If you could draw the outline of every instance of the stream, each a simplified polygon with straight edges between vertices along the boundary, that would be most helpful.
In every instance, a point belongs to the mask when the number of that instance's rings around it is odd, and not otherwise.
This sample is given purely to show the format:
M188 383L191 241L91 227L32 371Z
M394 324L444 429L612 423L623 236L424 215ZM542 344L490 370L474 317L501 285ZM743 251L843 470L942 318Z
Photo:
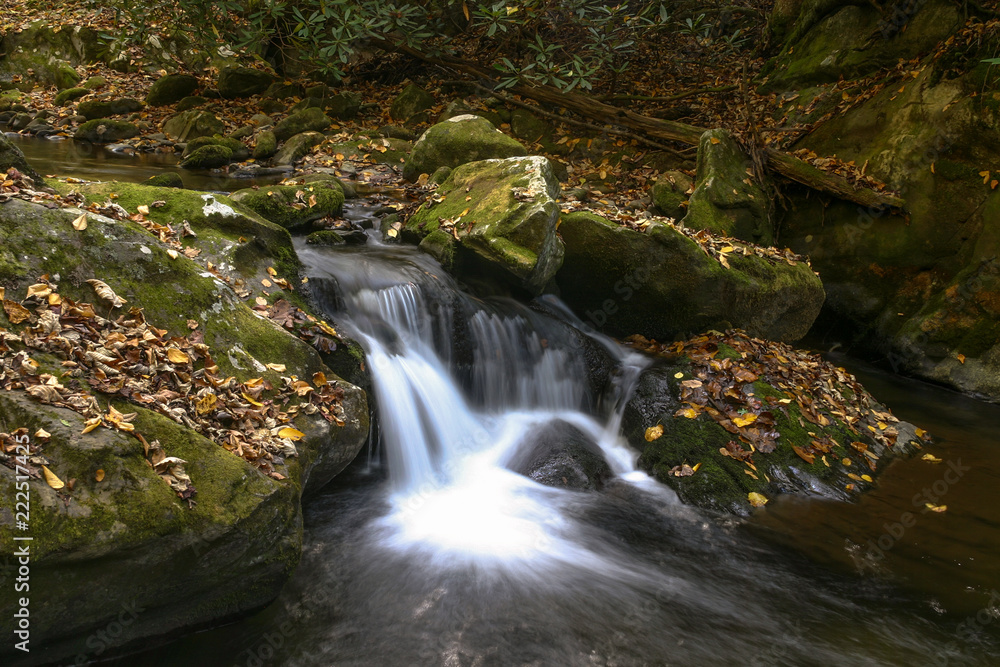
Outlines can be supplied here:
M930 430L939 441L927 449L945 461L935 466L916 458L897 462L856 505L815 498L779 497L748 520L716 515L680 504L673 493L635 468L635 454L618 435L622 409L647 360L598 335L586 340L614 361L613 383L599 391L592 388L572 316L552 297L527 305L500 296L482 298L466 293L431 258L411 247L380 244L375 233L363 247L316 248L296 242L310 282L321 288L326 310L366 348L380 422L374 443L342 475L305 505L304 559L277 601L261 612L233 624L190 635L150 652L119 659L111 664L152 666L211 665L325 667L439 665L448 667L730 665L1000 665L1000 618L988 609L1000 605L1000 508L994 499L1000 475L997 429L1000 408L883 372L848 358L835 358L899 416ZM526 474L540 444L567 438L601 454L611 471L601 490L577 490L541 485ZM924 488L938 491L946 513L920 513L912 498ZM136 180L87 166L84 176ZM366 202L349 203L353 217L366 216ZM895 529L904 512L913 512L915 523ZM956 482L943 482L953 463L961 472Z

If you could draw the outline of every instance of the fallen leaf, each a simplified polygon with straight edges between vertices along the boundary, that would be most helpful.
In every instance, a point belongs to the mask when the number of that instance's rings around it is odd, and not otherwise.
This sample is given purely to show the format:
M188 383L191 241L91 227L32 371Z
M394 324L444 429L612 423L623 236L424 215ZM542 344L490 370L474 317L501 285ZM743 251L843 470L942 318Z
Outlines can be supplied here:
M113 308L119 307L128 302L119 296L105 283L97 279L90 279L85 281L92 286L99 297L111 303Z
M102 425L102 418L99 416L86 420L84 423L85 427L82 432L83 435L90 432Z
M964 354L959 354L958 353L957 358L961 364L965 363L966 358Z
M52 287L44 283L30 285L27 289L27 294L25 298L38 297L38 298L45 297L52 293Z
M922 455L921 460L936 464L940 463L944 460L929 453Z
M40 439L47 439L51 437L50 433L41 428L40 428L35 432L34 437Z
M769 499L759 493L755 492L750 492L747 497L751 505L755 507L762 507L768 503Z
M102 469L98 469L95 473L95 480L98 482L102 482L105 477L105 471Z
M4 299L3 304L4 310L9 320L12 324L19 324L30 319L32 314L25 308L16 302Z
M732 421L736 426L741 428L746 426L752 423L757 420L757 415L753 413L748 413L735 417Z
M84 213L72 221L72 225L75 230L80 231L87 229L88 224L87 219L87 215L88 214Z
M285 364L279 364L269 363L265 366L273 371L281 373L281 372L285 372L286 368Z
M176 250L172 249L168 249L166 252L171 259L176 259L179 257L179 253Z
M683 378L684 375L683 372L678 372L673 376L677 379Z
M947 511L947 505L935 505L931 503L925 503L925 507L929 510L933 512L940 513Z
M295 441L302 439L305 435L304 433L294 428L290 427L284 427L278 431L278 437L282 438L286 438Z
M659 438L663 435L663 426L658 424L659 425L652 426L646 429L644 438L647 442L651 442Z
M46 482L52 488L56 490L64 488L65 484L53 472L43 465L42 468Z
M169 348L167 351L167 359L173 363L180 364L185 364L190 362L190 359L187 354L176 348Z
M815 459L815 454L807 451L797 446L793 445L793 450L798 456L809 464L813 463Z
M146 205L138 205L137 210L140 214L144 215L148 215L149 213L149 207Z

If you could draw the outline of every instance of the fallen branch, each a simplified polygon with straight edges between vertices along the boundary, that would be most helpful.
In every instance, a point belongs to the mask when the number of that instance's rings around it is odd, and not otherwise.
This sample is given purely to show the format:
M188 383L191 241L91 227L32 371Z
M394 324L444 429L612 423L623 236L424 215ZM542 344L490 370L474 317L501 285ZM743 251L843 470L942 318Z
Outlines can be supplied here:
M671 102L697 95L728 92L737 88L736 84L724 86L704 88L687 91L667 96L656 96L634 95L620 94L600 96L596 98L603 101L632 101Z

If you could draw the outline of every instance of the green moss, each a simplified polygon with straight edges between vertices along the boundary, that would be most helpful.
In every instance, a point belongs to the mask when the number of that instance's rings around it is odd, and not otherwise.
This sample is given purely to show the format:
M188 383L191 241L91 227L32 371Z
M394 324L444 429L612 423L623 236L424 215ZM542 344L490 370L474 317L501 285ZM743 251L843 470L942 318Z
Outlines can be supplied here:
M288 229L293 229L327 216L339 216L342 211L344 196L339 187L319 186L270 186L257 190L244 190L234 193L234 198L242 205L274 223ZM305 207L300 209L293 207L294 203L305 203ZM300 190L304 193L302 202L298 199L297 194ZM308 201L315 195L315 205L309 205Z

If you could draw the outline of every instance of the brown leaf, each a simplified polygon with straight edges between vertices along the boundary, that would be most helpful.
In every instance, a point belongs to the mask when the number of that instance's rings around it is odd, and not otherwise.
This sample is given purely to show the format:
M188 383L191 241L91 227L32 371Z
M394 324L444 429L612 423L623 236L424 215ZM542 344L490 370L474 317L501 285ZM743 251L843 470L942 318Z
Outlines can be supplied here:
M100 298L111 303L114 308L120 307L128 301L119 296L105 283L97 279L90 279L85 281L92 286L97 294Z
M56 490L63 489L65 485L62 480L46 467L43 464L42 468L46 482L52 488Z
M31 312L16 302L4 299L3 302L3 307L8 319L13 324L18 324L31 319Z

